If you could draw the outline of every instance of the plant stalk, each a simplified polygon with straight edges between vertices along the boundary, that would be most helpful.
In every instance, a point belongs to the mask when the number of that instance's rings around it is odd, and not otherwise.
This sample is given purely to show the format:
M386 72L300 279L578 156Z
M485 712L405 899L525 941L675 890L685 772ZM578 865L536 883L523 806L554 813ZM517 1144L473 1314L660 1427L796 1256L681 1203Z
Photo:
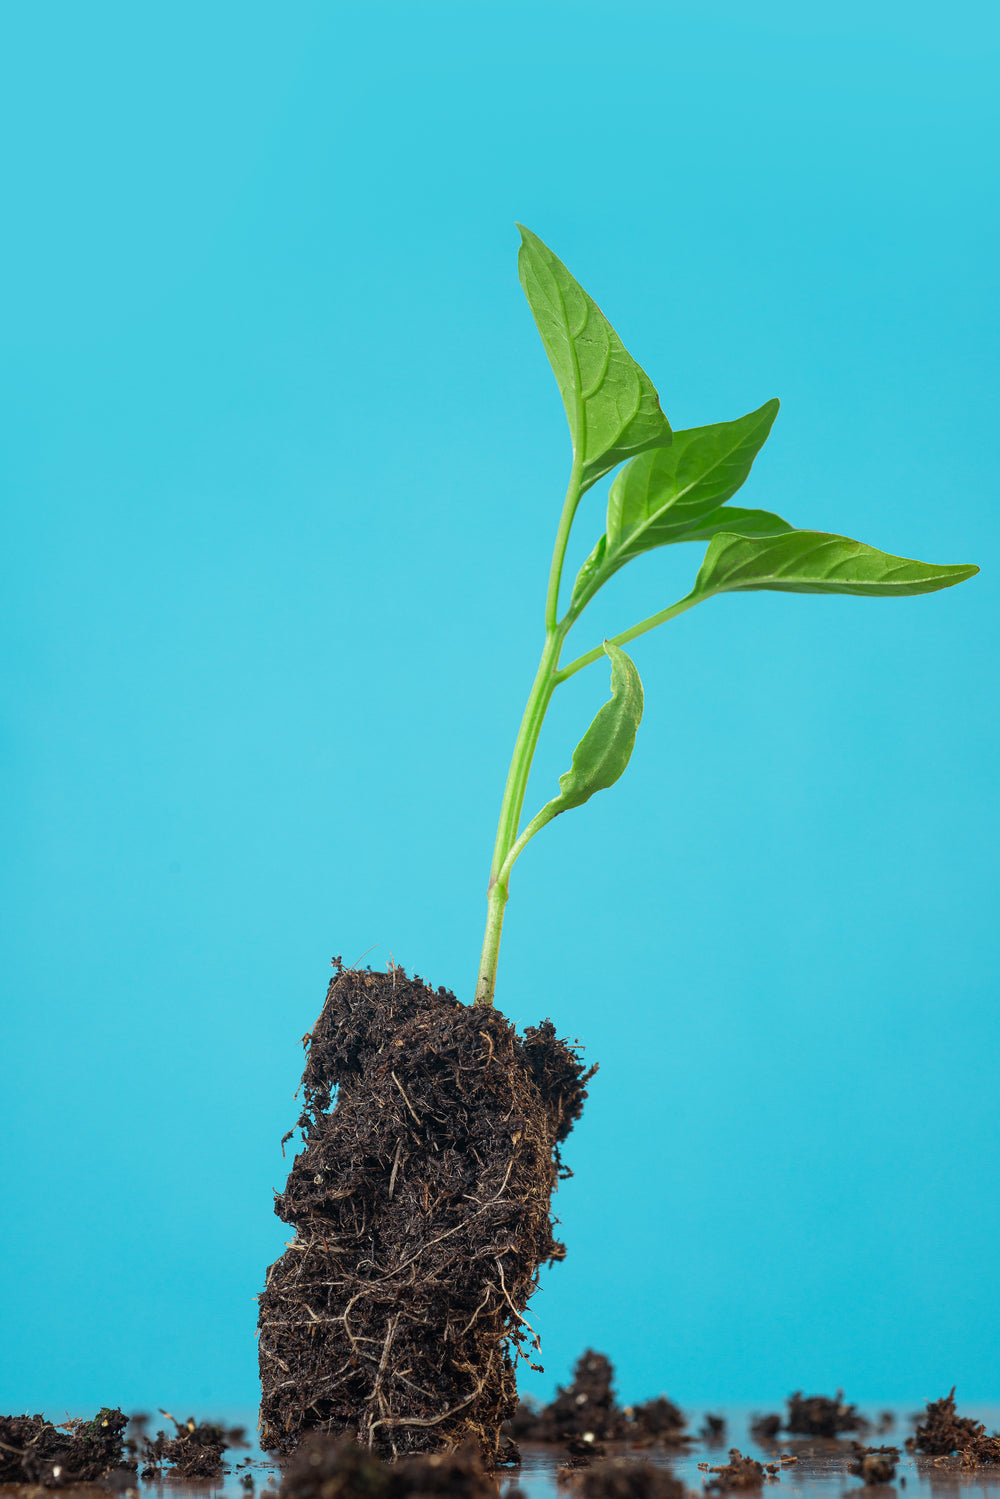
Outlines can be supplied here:
M504 865L516 840L531 765L546 712L557 682L559 654L571 620L558 621L558 603L563 564L572 523L581 497L582 460L575 455L555 542L545 604L545 642L533 685L526 704L510 764L501 807L490 875L486 928L474 1003L478 1006L493 1006L504 909L508 896L509 867L505 870Z

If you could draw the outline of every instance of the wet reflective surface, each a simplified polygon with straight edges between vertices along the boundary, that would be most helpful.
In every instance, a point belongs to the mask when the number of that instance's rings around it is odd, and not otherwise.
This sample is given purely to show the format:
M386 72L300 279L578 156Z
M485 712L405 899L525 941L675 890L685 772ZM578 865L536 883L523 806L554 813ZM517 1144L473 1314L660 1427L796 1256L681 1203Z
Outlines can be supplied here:
M745 1408L715 1408L728 1419L726 1435L719 1444L694 1443L688 1451L608 1445L608 1453L625 1453L669 1468L693 1494L701 1494L713 1476L706 1468L727 1463L730 1446L765 1463L778 1462L782 1454L796 1461L781 1463L778 1475L766 1483L762 1495L778 1499L840 1499L841 1494L870 1495L872 1499L966 1499L979 1494L985 1499L1000 1499L1000 1465L964 1471L956 1458L933 1459L906 1452L904 1442L912 1432L917 1402L896 1414L896 1424L888 1431L867 1434L866 1444L898 1446L900 1457L894 1482L885 1486L868 1487L848 1470L856 1454L851 1440L790 1437L761 1445L749 1436L748 1425L753 1413ZM281 1477L281 1466L255 1448L230 1452L230 1471L221 1483L197 1485L168 1480L140 1484L141 1499L274 1499ZM568 1459L563 1448L525 1445L522 1468L506 1470L498 1478L499 1499L516 1485L531 1499L570 1499L572 1491L557 1483L557 1471ZM984 1422L990 1432L1000 1429L1000 1406L959 1406L962 1412ZM692 1429L699 1428L703 1416L699 1411L690 1421ZM255 1413L244 1417L248 1433L253 1431Z

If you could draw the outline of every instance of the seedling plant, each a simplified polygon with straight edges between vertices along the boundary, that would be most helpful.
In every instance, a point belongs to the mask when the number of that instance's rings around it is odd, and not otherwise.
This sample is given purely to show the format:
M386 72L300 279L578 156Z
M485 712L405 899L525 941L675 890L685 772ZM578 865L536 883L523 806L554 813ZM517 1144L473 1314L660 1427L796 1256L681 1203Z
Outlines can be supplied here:
M554 1234L550 1200L561 1171L561 1148L583 1108L592 1071L547 1019L520 1034L493 1004L502 924L514 862L541 827L618 780L630 759L643 708L643 686L625 645L716 594L762 589L884 597L930 592L970 577L976 567L932 565L897 557L842 536L796 529L775 513L732 505L778 413L775 400L734 421L673 432L654 389L592 300L539 238L523 229L519 274L565 403L574 454L550 569L541 657L517 738L501 806L489 888L486 934L474 1005L392 967L384 974L336 967L321 1014L307 1037L300 1123L304 1138L274 1210L296 1233L268 1274L260 1300L261 1444L286 1452L311 1428L351 1433L385 1456L447 1448L471 1438L491 1465L508 1459L500 1429L517 1408L513 1350L532 1360L539 1341L524 1316L542 1265L565 1254ZM708 543L691 591L677 602L563 663L566 639L604 583L637 555L683 541ZM549 704L559 685L600 659L610 662L610 694L575 750L557 794L521 827L529 771ZM604 529L564 598L563 569L573 521L584 493L614 469Z
M572 443L572 466L554 546L544 610L544 645L520 726L503 795L489 882L487 923L474 1004L493 1006L502 927L513 865L531 839L550 821L618 781L630 759L643 710L643 687L637 670L623 646L718 594L763 590L892 598L932 592L961 582L979 571L975 565L936 565L896 556L841 535L797 528L774 513L729 504L746 479L780 409L776 398L736 420L673 432L649 376L630 356L601 310L538 236L520 226L519 277L564 401ZM632 559L652 549L684 542L709 543L692 588L683 598L561 665L567 636L603 585ZM610 696L577 746L557 794L519 831L530 768L550 701L559 685L603 657L610 661ZM583 494L617 467L608 497L606 527L580 569L563 609L563 568L572 527Z

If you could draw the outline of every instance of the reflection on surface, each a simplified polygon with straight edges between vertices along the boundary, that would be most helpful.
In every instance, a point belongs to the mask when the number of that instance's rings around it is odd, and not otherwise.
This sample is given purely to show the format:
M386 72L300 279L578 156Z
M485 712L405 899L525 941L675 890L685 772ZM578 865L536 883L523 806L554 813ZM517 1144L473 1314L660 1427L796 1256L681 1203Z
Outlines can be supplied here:
M727 1417L727 1443L765 1463L776 1463L783 1453L795 1461L780 1463L778 1475L768 1481L763 1492L773 1491L773 1499L837 1499L848 1494L881 1499L969 1499L1000 1499L1000 1466L963 1471L956 1458L933 1459L907 1452L903 1444L913 1429L915 1403L899 1413L893 1428L872 1433L866 1440L872 1445L895 1445L901 1449L894 1483L868 1487L848 1470L857 1455L852 1440L776 1436L773 1440L758 1440L749 1432L754 1413L746 1408L712 1406L713 1412ZM281 1479L281 1466L254 1447L248 1457L237 1452L224 1481L218 1484L187 1484L176 1481L146 1482L139 1487L144 1499L275 1499ZM690 1425L703 1431L687 1451L607 1444L608 1450L647 1459L668 1469L694 1494L702 1494L711 1475L707 1469L725 1462L726 1453L704 1428L704 1413L692 1413ZM498 1474L498 1499L516 1485L532 1499L572 1499L572 1490L557 1482L557 1471L568 1459L563 1448L523 1444L521 1467ZM975 1412L991 1432L1000 1428L1000 1408L980 1408ZM247 1418L248 1431L254 1431L254 1414Z

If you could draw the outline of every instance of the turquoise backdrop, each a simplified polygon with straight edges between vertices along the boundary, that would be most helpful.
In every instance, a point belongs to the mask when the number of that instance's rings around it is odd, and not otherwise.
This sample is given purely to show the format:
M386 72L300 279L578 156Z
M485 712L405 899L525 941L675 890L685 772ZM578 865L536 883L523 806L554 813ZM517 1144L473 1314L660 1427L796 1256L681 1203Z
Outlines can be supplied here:
M332 956L382 966L390 959L471 997L501 782L538 652L548 559L568 470L569 440L557 391L516 279L516 219L542 235L596 299L654 381L675 427L732 419L778 394L783 410L743 494L746 503L930 562L979 562L982 575L944 594L891 602L759 594L715 600L633 646L648 705L632 763L621 783L544 831L517 865L500 967L499 1004L521 1025L549 1016L602 1064L557 1203L569 1252L533 1302L546 1368L522 1387L545 1395L587 1344L614 1358L623 1397L775 1404L796 1387L871 1402L998 1399L997 677L998 10L984 3L642 3L638 0L64 3L7 6L2 47L6 760L2 1409L63 1411L116 1403L211 1413L255 1402L254 1296L288 1232L270 1215L307 1032L322 1002ZM643 556L602 593L581 630L581 650L686 592L701 549L681 546ZM528 796L532 811L549 796L608 684L594 667L557 697ZM604 484L582 506L571 566L601 532Z

